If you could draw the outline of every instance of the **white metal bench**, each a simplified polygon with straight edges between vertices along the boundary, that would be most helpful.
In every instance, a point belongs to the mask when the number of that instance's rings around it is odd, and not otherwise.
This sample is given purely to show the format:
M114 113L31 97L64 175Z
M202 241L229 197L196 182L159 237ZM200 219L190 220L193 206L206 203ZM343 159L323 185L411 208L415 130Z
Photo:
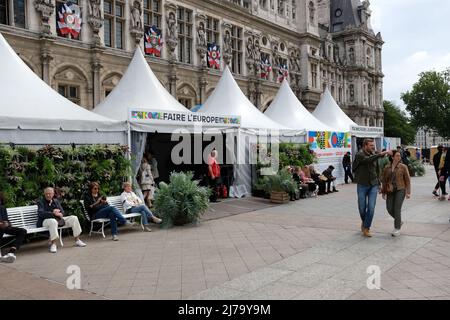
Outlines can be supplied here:
M90 234L90 237L92 233L96 233L101 234L104 238L106 237L104 233L104 227L110 223L110 218L102 218L91 220L89 215L84 206L84 201L80 200L86 218L91 224L89 236ZM133 213L125 214L124 211L123 205L121 201L121 196L114 196L112 197L107 197L107 201L109 205L116 208L121 212L125 219L128 219L132 220L137 217L141 217L141 213ZM93 228L95 223L101 224L101 228L97 231L94 231ZM144 229L143 222L141 218L141 227L143 231Z
M7 208L8 218L12 226L25 229L27 232L27 234L31 234L48 231L49 229L46 227L37 227L38 215L38 208L37 204L32 206L25 206L21 207ZM62 230L64 229L71 228L68 226L64 226L62 227L58 227L60 244L63 246L62 235ZM4 237L11 237L13 236L5 234Z

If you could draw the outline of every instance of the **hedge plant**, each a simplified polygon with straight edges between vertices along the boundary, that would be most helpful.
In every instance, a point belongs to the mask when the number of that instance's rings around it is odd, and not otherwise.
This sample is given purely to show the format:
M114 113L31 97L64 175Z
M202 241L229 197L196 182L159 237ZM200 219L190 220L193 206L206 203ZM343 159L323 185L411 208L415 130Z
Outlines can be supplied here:
M129 176L131 172L131 162L126 158L127 147L123 146L91 145L93 146L67 147L63 148L48 146L38 149L22 147L13 148L8 146L0 146L0 190L5 194L6 206L11 207L23 206L35 204L38 199L42 197L44 188L50 186L54 188L67 214L78 216L81 223L85 219L80 202L87 188L88 183L92 181L99 181L102 193L109 196L120 194L122 184Z

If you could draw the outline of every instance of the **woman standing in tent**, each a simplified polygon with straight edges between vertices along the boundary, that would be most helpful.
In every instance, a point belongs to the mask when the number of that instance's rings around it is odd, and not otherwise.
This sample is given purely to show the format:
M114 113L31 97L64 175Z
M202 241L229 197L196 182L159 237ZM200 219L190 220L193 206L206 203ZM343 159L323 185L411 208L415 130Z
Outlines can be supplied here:
M151 167L148 160L148 155L144 155L141 164L138 177L141 189L143 193L145 203L146 203L149 208L152 207L153 194L155 189L155 182L152 173Z

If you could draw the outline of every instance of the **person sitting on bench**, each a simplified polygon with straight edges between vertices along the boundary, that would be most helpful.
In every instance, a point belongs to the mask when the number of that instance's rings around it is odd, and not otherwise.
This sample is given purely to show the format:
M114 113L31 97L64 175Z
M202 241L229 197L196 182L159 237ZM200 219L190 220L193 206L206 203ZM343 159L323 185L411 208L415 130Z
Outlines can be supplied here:
M327 179L326 183L327 187L327 192L329 193L334 192L338 192L338 191L335 186L335 181L336 179L337 178L332 175L333 170L335 169L334 166L330 165L327 169L323 171L322 175L326 177ZM332 182L333 183L333 187L332 191L330 191Z

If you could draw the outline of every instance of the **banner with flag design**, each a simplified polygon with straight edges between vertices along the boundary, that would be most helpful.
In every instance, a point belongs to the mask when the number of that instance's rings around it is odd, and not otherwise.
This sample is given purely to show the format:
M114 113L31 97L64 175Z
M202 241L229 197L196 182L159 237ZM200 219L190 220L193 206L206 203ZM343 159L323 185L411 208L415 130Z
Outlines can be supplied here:
M59 36L65 36L69 35L73 39L78 39L81 29L82 22L81 13L80 7L70 1L62 4L58 6L57 11L57 28Z
M261 68L260 77L263 79L268 80L271 70L272 72L272 67L269 59L269 55L261 55L261 60L260 64Z
M219 46L214 43L210 43L212 44L208 44L208 53L207 57L208 65L210 68L216 69L220 69L220 50Z
M288 77L289 73L288 68L286 64L281 64L280 66L279 64L278 76L277 81L281 83L282 81Z
M161 30L156 27L158 26L153 25L152 27L148 28L144 34L144 48L145 54L151 55L156 57L160 57L161 55L162 46L163 46L162 34Z

